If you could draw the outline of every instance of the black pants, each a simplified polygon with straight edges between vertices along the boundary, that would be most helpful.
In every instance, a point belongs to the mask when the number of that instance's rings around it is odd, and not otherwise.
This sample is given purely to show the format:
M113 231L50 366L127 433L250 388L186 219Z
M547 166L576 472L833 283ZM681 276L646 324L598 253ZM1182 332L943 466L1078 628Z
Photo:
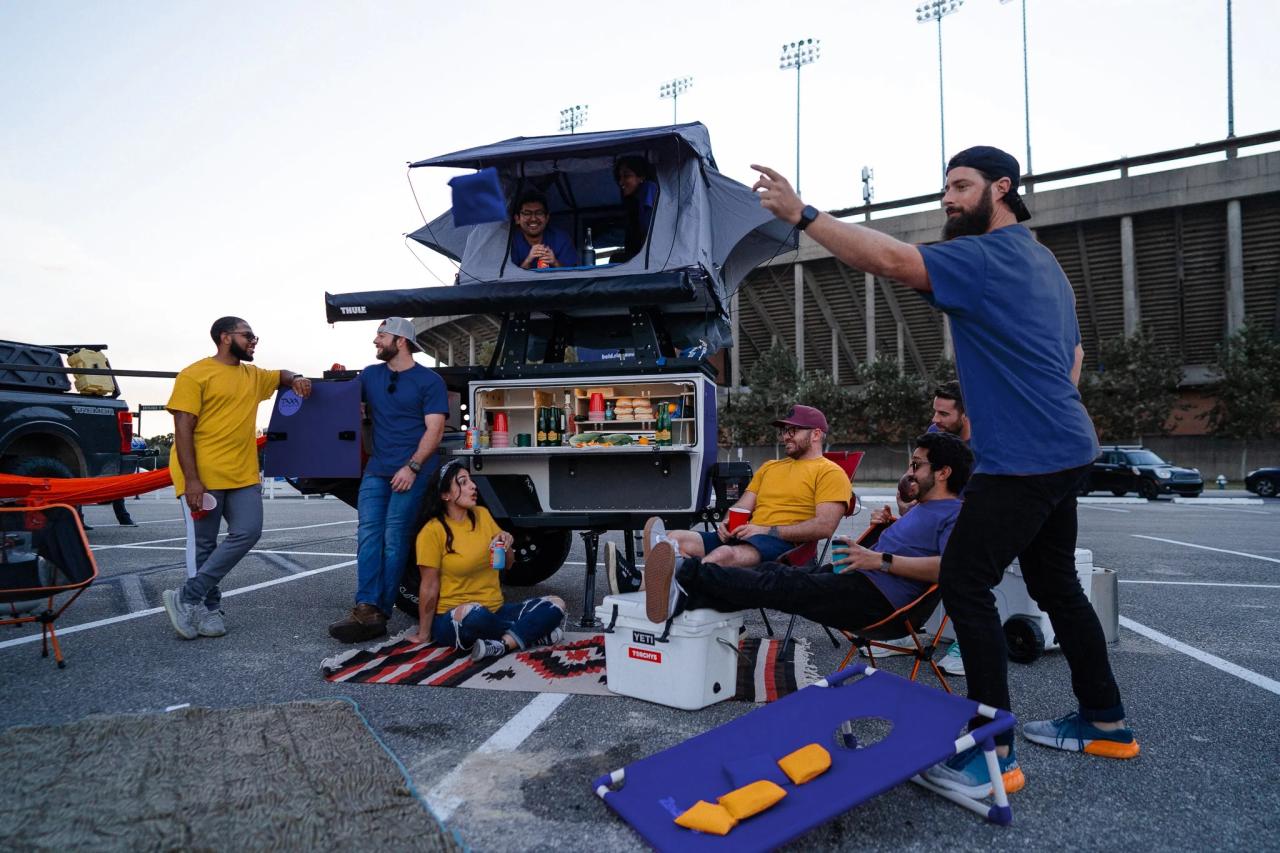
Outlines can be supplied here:
M728 612L760 608L767 608L798 615L821 624L852 631L866 627L890 615L895 609L875 585L861 572L833 573L830 564L795 567L776 562L765 562L751 568L726 567L711 563L703 563L696 558L686 558L675 577L687 595L681 610L707 608Z
M1007 646L991 589L1000 582L1007 567L1018 557L1029 595L1048 616L1071 671L1072 685L1083 717L1095 721L1117 721L1125 718L1119 692L1110 667L1103 630L1079 583L1073 559L1077 536L1076 497L1081 480L1089 472L1087 466L1051 474L1030 476L973 475L965 490L963 505L941 561L940 581L943 601L961 647L970 699L1001 709L1011 709L1007 672ZM1013 740L1011 733L997 739L1007 744Z

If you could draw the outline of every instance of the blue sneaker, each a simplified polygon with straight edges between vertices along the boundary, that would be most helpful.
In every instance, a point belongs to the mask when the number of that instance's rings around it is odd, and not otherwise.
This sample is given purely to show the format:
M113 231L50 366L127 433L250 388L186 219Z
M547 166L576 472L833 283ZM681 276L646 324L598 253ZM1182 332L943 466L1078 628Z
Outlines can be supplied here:
M978 799L993 795L993 788L984 753L980 746L975 745L951 758L926 770L922 775L927 781L944 788ZM1009 755L1003 758L997 757L1006 793L1011 795L1025 787L1025 778L1017 762L1015 753L1011 746Z
M1118 759L1129 759L1138 756L1140 748L1130 728L1104 731L1094 726L1077 712L1073 712L1053 720L1032 722L1022 726L1023 737L1034 743L1059 749Z

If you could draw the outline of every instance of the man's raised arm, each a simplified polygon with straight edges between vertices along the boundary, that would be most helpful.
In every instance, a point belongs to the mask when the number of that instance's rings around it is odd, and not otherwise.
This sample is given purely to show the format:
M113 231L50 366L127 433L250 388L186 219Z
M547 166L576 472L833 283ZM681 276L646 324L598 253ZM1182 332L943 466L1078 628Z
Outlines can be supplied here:
M917 247L866 227L840 221L825 213L820 213L804 231L814 240L843 262L857 269L899 282L916 290L927 291L931 289L922 254ZM762 206L780 219L793 225L799 223L805 206L785 177L769 167L752 164L752 168L762 174L752 189L759 193Z

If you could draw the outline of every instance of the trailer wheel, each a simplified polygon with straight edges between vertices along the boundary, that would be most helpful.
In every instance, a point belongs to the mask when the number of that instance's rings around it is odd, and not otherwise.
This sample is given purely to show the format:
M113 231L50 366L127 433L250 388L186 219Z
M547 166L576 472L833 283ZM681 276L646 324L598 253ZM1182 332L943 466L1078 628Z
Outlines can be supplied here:
M561 529L518 529L512 530L515 540L511 555L514 559L506 570L502 571L502 583L509 586L532 586L552 576L563 564L569 553L572 542L572 531Z
M1016 615L1009 618L1004 624L1004 629L1009 659L1017 663L1030 664L1041 656L1045 647L1044 637L1037 621L1026 616Z
M506 586L530 586L538 583L554 574L563 564L569 552L572 541L572 531L555 529L547 530L528 530L514 529L515 543L509 558L511 562L508 568L501 572L501 582ZM420 573L415 561L410 560L403 573L397 593L396 606L415 620L418 616Z

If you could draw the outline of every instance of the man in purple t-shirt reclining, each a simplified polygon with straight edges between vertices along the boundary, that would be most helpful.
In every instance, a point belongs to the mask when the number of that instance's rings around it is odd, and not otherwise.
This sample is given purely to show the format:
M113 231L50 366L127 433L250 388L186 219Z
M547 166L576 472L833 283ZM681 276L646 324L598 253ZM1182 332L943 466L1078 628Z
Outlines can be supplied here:
M824 625L855 631L879 621L914 600L937 581L942 554L961 506L959 494L968 480L974 457L963 441L946 433L920 435L910 463L910 476L918 489L918 503L883 532L872 550L850 543L848 553L838 563L797 567L767 561L749 569L723 566L681 556L674 540L662 537L650 548L645 570L647 618L659 623L684 610L707 608L729 612L765 607L799 615ZM872 518L887 519L888 513Z

